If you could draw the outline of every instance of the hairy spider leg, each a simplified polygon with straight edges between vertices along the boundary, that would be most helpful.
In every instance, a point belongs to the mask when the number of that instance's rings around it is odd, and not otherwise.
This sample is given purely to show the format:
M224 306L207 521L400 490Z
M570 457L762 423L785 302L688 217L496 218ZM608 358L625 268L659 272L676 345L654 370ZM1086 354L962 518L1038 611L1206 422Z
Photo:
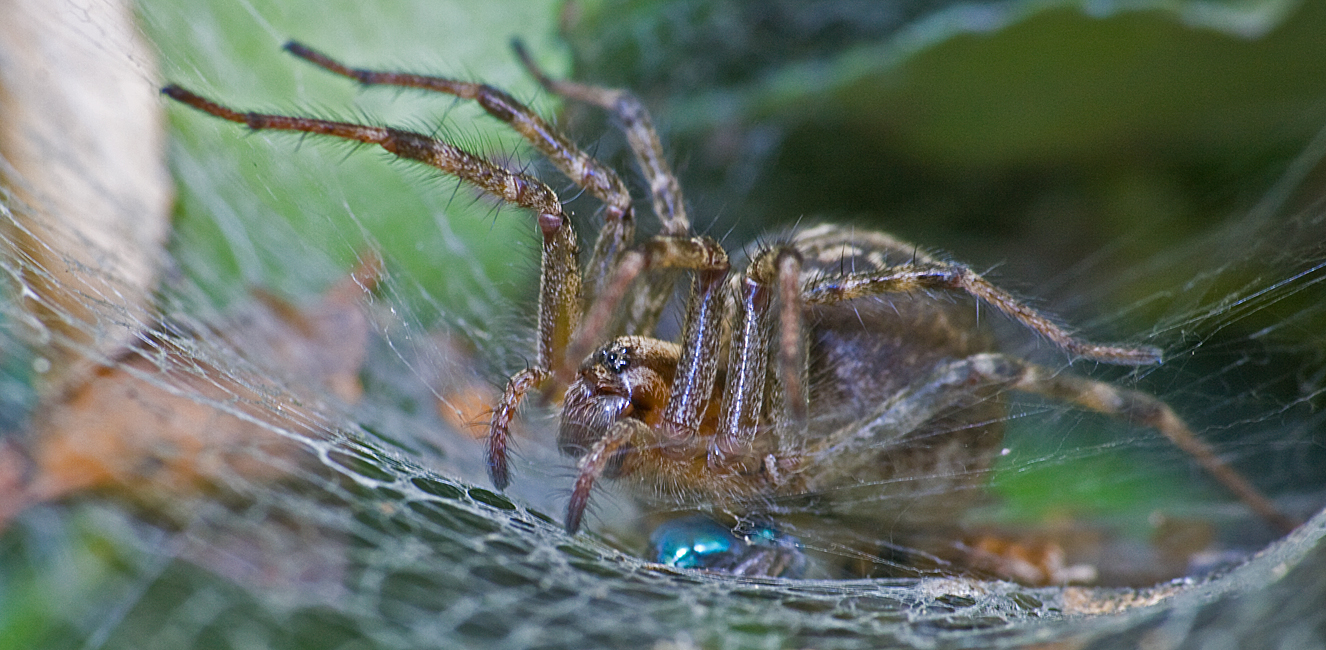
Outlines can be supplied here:
M773 379L777 394L781 396L781 406L783 410L783 429L795 431L804 429L808 419L808 363L805 343L803 338L802 313L803 308L801 278L803 263L802 255L791 247L781 247L775 254L774 264L779 295L779 310L778 371Z
M1152 365L1161 362L1162 354L1159 349L1151 346L1133 347L1110 346L1091 343L1075 337L1042 314L1019 301L966 267L956 264L934 263L936 264L896 266L870 272L823 277L810 282L802 294L805 305L831 304L856 298L891 293L902 293L917 290L938 289L962 291L1001 312L1070 353L1080 357L1117 365Z
M781 450L779 436L805 426L808 410L806 387L807 360L802 324L801 273L803 261L800 253L789 244L760 250L752 259L738 284L735 309L738 317L732 331L719 424L712 445L711 463L748 467L751 462L764 463L764 469L777 483L778 463L764 458ZM766 432L776 437L757 449L757 438ZM774 425L772 432L766 428L771 419ZM772 355L775 363L770 369L769 362Z
M668 163L659 137L648 111L640 100L627 90L606 88L551 78L536 65L520 41L516 40L511 43L518 57L531 75L549 92L573 100L601 107L616 117L625 133L636 160L649 186L653 210L661 225L660 235L684 238L692 233L680 184ZM627 334L652 335L673 292L678 274L670 271L655 272L643 291L637 292L627 310L625 330Z
M631 418L625 418L615 422L603 437L596 441L579 461L577 478L568 504L564 526L568 534L574 534L581 524L595 481L605 472L617 453L629 444L645 443L655 437L654 431L642 421Z
M610 112L620 121L639 165L649 184L654 211L662 226L661 234L671 236L686 236L692 233L686 212L680 185L667 162L661 142L648 112L639 99L627 90L607 88L550 78L534 62L519 40L513 41L512 46L522 63L533 77L549 92L570 99L598 106Z
M399 157L428 164L471 184L505 201L534 211L543 236L536 358L534 367L518 373L509 381L490 425L489 440L489 471L495 485L502 489L509 481L506 457L507 428L516 407L532 386L547 380L554 368L561 367L568 342L579 324L583 300L579 267L577 237L554 191L534 177L508 170L451 144L409 131L311 118L239 112L211 101L175 85L162 88L163 94L192 107L220 118L243 124L254 130L281 130L326 135L378 145Z
M760 428L767 385L768 357L771 335L769 316L772 288L769 283L760 281L754 263L739 277L734 308L735 320L733 324L717 431L712 443L710 462L719 465L742 461L754 451L755 439Z
M759 465L777 481L777 464L766 462L766 456L781 449L779 436L799 423L804 424L806 416L804 347L801 343L800 285L801 255L790 245L758 250L735 285L732 328L719 420L710 449L709 463L748 474L752 467ZM768 429L771 419L776 425L773 430Z
M829 436L827 445L813 452L815 462L832 463L834 459L851 458L867 449L877 449L882 444L901 440L909 432L918 430L927 422L970 399L973 388L987 388L991 391L1016 390L1071 403L1088 410L1118 419L1132 425L1154 429L1191 456L1209 473L1266 522L1286 534L1298 524L1282 513L1240 474L1223 462L1207 444L1198 438L1166 403L1149 394L1070 374L1065 374L1003 354L983 353L955 361L939 368L925 380L898 393L869 415Z
M284 47L290 53L333 73L353 79L365 85L384 85L422 89L476 101L489 114L507 124L540 151L560 172L604 204L604 222L585 273L591 284L587 292L589 299L601 294L603 285L622 252L634 241L635 223L631 197L627 188L615 171L581 150L529 108L503 91L485 84L461 81L442 77L351 68L301 43L290 41Z
M1132 425L1153 428L1195 459L1207 471L1265 521L1285 535L1290 532L1300 523L1283 513L1242 475L1220 459L1211 447L1194 433L1169 405L1152 395L1069 374L1060 374L1044 367L1018 361L1021 366L1018 377L1012 388L1072 403L1089 410L1115 417Z
M722 284L730 265L727 254L720 244L711 238L702 236L674 237L659 235L637 245L622 255L619 263L604 286L604 291L590 303L575 338L569 344L565 358L566 365L555 371L560 381L571 382L579 359L583 359L607 338L610 324L634 282L649 270L668 270L721 273L723 277L716 278L711 282L698 283L693 285L692 302L699 296L713 295L714 300L719 299L715 289ZM688 306L687 318L688 328L682 340L691 341L689 318L693 307ZM701 310L705 314L719 318L721 313ZM721 307L721 301L714 304Z
M510 462L508 457L510 425L526 395L551 377L551 372L541 367L530 367L518 372L509 378L498 404L494 407L485 448L489 475L495 487L501 490L510 484Z

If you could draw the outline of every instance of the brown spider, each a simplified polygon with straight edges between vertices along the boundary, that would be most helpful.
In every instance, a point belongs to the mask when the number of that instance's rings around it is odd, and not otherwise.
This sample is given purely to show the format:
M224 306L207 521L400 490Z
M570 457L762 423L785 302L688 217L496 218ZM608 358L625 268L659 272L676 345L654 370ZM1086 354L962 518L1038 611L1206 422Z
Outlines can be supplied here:
M644 497L687 507L793 518L801 514L855 526L922 526L948 521L968 503L1001 441L1002 391L1018 390L1054 398L1158 431L1182 448L1260 515L1283 530L1294 524L1203 444L1165 403L1147 394L1049 369L997 352L961 302L936 299L932 292L963 293L1013 319L1074 356L1112 364L1159 364L1160 350L1097 345L1081 340L964 266L938 259L886 234L826 226L801 229L756 252L738 274L716 240L692 233L680 190L646 110L631 93L550 79L515 45L526 67L550 93L603 107L620 120L647 182L661 233L636 243L633 199L617 174L579 149L528 108L497 88L445 78L350 68L297 42L284 49L324 69L365 83L419 88L471 99L521 134L573 182L602 202L604 222L587 265L581 270L576 233L556 194L536 177L513 172L448 143L421 134L390 128L299 117L237 112L171 84L162 93L197 109L257 130L271 129L323 134L378 145L402 158L423 162L535 214L543 239L535 363L511 377L491 419L487 448L489 473L499 490L509 485L508 429L520 402L533 390L563 401L558 447L580 462L564 525L569 533L578 530L595 481L605 477L627 480ZM651 338L680 272L693 279L680 344Z

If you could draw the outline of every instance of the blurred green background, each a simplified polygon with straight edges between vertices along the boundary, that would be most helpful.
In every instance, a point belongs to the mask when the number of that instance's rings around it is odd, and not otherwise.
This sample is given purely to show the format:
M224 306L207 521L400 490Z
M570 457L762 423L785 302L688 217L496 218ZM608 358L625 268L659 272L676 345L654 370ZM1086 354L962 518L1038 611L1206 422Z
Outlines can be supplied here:
M1110 279L1227 223L1245 217L1326 121L1326 6L1294 2L927 2L579 2L567 21L577 76L634 89L646 97L667 130L696 213L717 220L716 230L737 243L798 219L844 220L889 230L924 246L937 246L978 267L989 266L1057 305L1074 302L1075 286L1110 285L1116 307L1144 299L1195 269L1171 269L1172 276L1117 287ZM1321 170L1298 189L1308 201L1321 197Z
M519 295L508 284L515 277L524 278L535 263L509 253L527 242L534 229L526 216L510 210L497 217L496 203L418 166L386 163L392 157L379 150L279 133L248 134L244 128L174 105L167 107L174 135L170 161L181 186L173 250L189 278L201 285L219 306L236 300L251 286L266 286L293 296L318 292L352 265L370 247L384 252L396 270L420 283L410 300L430 299L447 306L494 298L494 281L506 295ZM553 109L515 63L507 42L515 36L525 39L541 64L557 74L566 73L566 48L555 37L556 2L519 3L520 23L511 21L512 3L450 2L174 2L139 2L142 28L161 51L162 77L242 110L306 114L335 119L390 124L429 133L519 165L527 159L514 135L468 103L442 96L385 89L368 90L292 57L280 48L293 38L361 67L403 69L486 81L508 89L546 114Z

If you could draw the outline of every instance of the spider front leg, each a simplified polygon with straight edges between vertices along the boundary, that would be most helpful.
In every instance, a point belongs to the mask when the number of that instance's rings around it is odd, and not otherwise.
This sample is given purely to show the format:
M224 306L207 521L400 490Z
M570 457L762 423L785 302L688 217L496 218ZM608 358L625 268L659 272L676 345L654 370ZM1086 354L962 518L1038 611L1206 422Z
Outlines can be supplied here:
M203 112L231 121L247 125L252 130L280 130L325 135L377 145L402 158L431 165L504 201L534 211L543 238L536 360L532 367L516 375L509 381L491 422L488 443L489 472L495 484L502 489L509 481L506 453L509 422L524 395L535 386L546 381L555 369L565 364L564 355L571 337L579 325L583 300L576 234L555 192L534 177L508 170L451 144L409 131L310 118L234 111L173 84L162 89L163 94Z
M633 242L635 227L632 199L625 185L614 171L580 149L529 108L500 89L488 85L435 76L352 68L312 48L291 40L284 46L287 51L330 72L355 80L365 85L384 85L412 88L448 94L464 99L474 100L492 116L506 123L545 156L554 166L574 183L602 202L604 206L604 222L586 270L586 277L592 278L589 296L597 296L621 253ZM526 53L520 49L521 58L533 69Z
M572 336L580 325L582 294L576 235L569 221L564 216L555 219L552 215L540 214L539 223L543 235L536 354L536 364L510 377L491 419L486 447L487 462L490 478L500 491L510 482L509 463L507 455L509 426L525 394L552 379L554 369L566 364L565 353Z
M660 139L648 111L636 96L623 89L606 88L551 78L537 66L519 41L515 41L512 46L530 74L549 92L570 99L598 106L612 113L620 122L640 168L650 188L653 210L661 225L660 234L666 237L689 237L692 233L680 185L666 159ZM673 290L676 274L665 272L659 274L638 296L631 306L627 318L627 333L648 335L654 329Z

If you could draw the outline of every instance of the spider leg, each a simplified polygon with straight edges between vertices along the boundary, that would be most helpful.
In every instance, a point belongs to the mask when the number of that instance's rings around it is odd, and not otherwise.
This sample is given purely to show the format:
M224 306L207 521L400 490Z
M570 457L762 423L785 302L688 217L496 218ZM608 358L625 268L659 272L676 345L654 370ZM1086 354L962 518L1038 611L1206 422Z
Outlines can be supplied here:
M1002 312L1073 355L1107 363L1125 365L1149 365L1161 362L1161 350L1148 346L1133 348L1094 344L1075 337L1042 314L1021 302L964 266L953 264L929 264L894 266L876 271L819 278L809 283L802 296L806 305L830 304L865 296L930 289L940 289L962 291Z
M719 458L729 457L738 462L748 461L759 452L780 451L778 441L759 450L755 450L756 438L770 413L777 413L775 420L782 429L792 429L805 423L807 410L805 390L805 345L802 334L800 287L801 256L792 246L779 246L760 251L754 257L739 282L726 374L726 381L718 427L712 448ZM771 346L776 367L770 373ZM777 297L776 314L771 311L771 301ZM778 325L776 341L773 321L776 316Z
M557 370L557 375L562 382L571 382L577 363L587 355L604 339L615 316L620 313L628 291L641 274L651 270L695 271L696 277L687 314L687 329L683 339L692 342L691 315L701 316L714 322L695 335L708 336L721 317L722 297L718 290L731 266L725 250L713 239L700 236L678 237L658 236L645 241L623 254L607 281L602 292L594 297L565 355L565 364Z
M543 383L555 368L565 365L564 355L568 344L580 321L583 298L579 269L577 237L555 193L538 179L503 168L451 144L409 131L310 118L235 111L174 85L168 85L161 91L173 99L220 118L243 124L254 130L280 130L326 135L378 145L400 157L428 164L477 187L507 202L534 211L543 237L536 359L534 367L516 375L509 383L489 429L489 470L495 484L502 488L508 481L505 449L510 415L532 383Z
M486 456L488 471L494 486L501 490L509 485L510 479L508 453L508 435L510 424L520 403L529 391L540 384L550 376L549 372L542 368L528 368L509 378L500 401L494 410L490 423L489 432L486 443Z
M1000 354L979 354L941 366L924 380L909 385L878 406L872 413L830 435L827 445L814 452L817 462L832 462L836 458L856 459L863 451L902 441L904 437L945 412L967 404L982 394L976 387L989 386L991 395L1000 385L1006 387L1018 377L1018 361Z
M778 368L774 379L781 395L783 429L795 431L804 429L808 417L807 370L807 356L802 317L803 302L800 278L803 266L803 258L793 247L785 247L777 251L774 263L779 300L779 336L777 352Z
M728 269L704 269L696 273L686 315L681 357L678 364L663 417L663 433L675 440L694 439L699 430L702 418L712 397L713 385L717 374L725 298L723 290ZM728 265L724 254L723 267Z
M287 51L330 72L356 80L365 85L385 85L414 88L449 94L463 99L474 100L492 116L508 124L544 155L560 171L578 186L583 188L605 205L605 220L586 271L596 284L590 288L590 296L601 294L601 285L619 256L633 241L635 227L631 197L626 186L614 171L580 149L525 105L501 90L485 84L461 81L442 77L351 68L301 43L290 41L284 46Z
M504 201L524 207L560 223L548 224L554 229L571 226L564 224L563 212L557 195L543 183L532 176L507 170L451 144L417 133L388 127L372 126L312 118L235 111L173 84L163 88L162 93L180 102L217 117L246 125L253 130L278 130L320 134L377 145L400 157L428 164L471 184Z
M727 254L718 242L708 237L676 237L658 236L646 241L624 254L604 293L596 297L567 350L565 364L555 372L561 382L570 383L575 371L572 360L584 357L602 338L627 289L642 272L652 269L671 269L693 272L693 285L685 317L681 357L678 361L661 424L662 435L675 442L695 438L710 400L718 368L723 319L727 305L724 287L730 265Z
M1209 473L1263 519L1285 533L1297 524L1281 512L1242 476L1223 462L1207 444L1199 439L1167 404L1151 395L1074 375L1064 374L1002 354L985 353L958 360L940 368L926 380L898 393L869 416L839 431L827 446L815 452L818 459L829 463L835 458L852 458L862 452L899 439L945 412L969 402L975 394L992 394L1001 389L1018 390L1072 403L1088 410L1119 419L1132 425L1153 428L1190 455Z
M290 41L284 46L287 51L328 71L356 80L365 85L386 85L415 88L448 94L475 101L491 115L508 124L547 157L554 165L574 182L611 207L614 217L619 218L629 214L631 209L629 192L616 173L578 148L529 108L500 89L485 84L461 81L442 77L351 68L301 43Z
M733 325L717 432L712 443L712 452L717 454L715 461L726 458L739 463L752 454L754 442L760 426L764 409L770 342L769 312L771 288L767 282L760 282L761 276L757 268L764 256L760 256L740 278L736 304L736 319Z
M551 222L540 215L540 225L543 231L535 365L520 372L510 378L491 420L486 448L489 476L500 491L510 483L507 454L509 424L517 407L529 390L546 383L553 375L553 369L566 365L565 353L572 336L579 327L583 297L576 236L568 219L562 218L556 230L550 230Z
M675 237L689 236L692 232L679 182L667 162L662 145L649 113L639 99L627 90L607 88L551 78L539 68L519 41L514 41L511 45L528 71L548 92L570 99L598 106L611 113L620 121L639 166L650 188L653 210L661 225L660 235ZM663 272L641 295L640 299L632 306L627 328L633 333L647 333L653 330L672 292L676 274Z
M1264 520L1283 533L1291 532L1299 523L1284 514L1241 475L1219 458L1208 444L1196 436L1168 404L1152 395L1075 375L1058 373L1041 366L1021 362L1017 378L1009 387L1022 391L1033 393L1075 404L1083 408L1110 416L1131 424L1155 429L1192 457L1210 474Z
M614 114L621 122L629 143L649 184L654 211L662 225L661 234L671 236L685 236L690 234L691 228L686 212L680 186L665 157L661 143L648 111L631 92L621 89L613 89L550 78L537 66L519 40L511 44L517 55L529 72L548 92L574 100L598 106Z
M632 418L626 418L616 421L602 438L595 442L586 455L579 460L578 474L568 506L565 522L565 529L570 534L574 534L580 526L594 483L604 472L622 448L638 437L647 439L653 432L643 421Z

